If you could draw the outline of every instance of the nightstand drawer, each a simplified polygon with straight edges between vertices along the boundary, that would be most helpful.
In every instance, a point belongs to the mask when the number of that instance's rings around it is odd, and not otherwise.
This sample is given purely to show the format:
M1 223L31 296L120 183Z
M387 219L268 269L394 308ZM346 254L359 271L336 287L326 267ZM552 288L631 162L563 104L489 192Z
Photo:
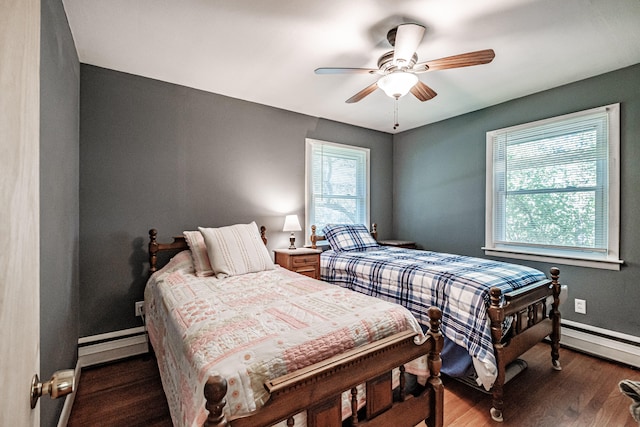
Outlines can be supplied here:
M313 265L317 265L319 262L318 256L316 255L311 255L307 256L293 256L292 259L292 265L295 266Z
M300 274L316 279L318 274L317 269L313 267L305 267L301 268L292 270Z

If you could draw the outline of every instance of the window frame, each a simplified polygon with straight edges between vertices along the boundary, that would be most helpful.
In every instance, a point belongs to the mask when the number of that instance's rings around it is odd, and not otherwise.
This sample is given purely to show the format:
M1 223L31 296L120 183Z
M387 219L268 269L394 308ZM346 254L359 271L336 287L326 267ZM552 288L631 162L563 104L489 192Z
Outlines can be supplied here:
M613 270L619 270L623 262L619 257L620 217L620 104L616 103L573 113L486 132L486 183L485 244L482 248L486 255L510 258L520 259ZM608 154L608 221L607 225L608 235L606 251L598 252L587 251L580 249L560 248L542 245L517 245L513 244L503 245L496 241L494 234L497 217L497 199L495 186L494 165L494 143L497 137L509 132L518 131L561 122L592 114L606 111L608 119L608 132L607 136Z
M317 225L312 223L311 210L311 199L313 194L312 187L313 183L312 178L313 147L319 145L337 147L341 149L354 151L364 155L365 159L365 198L364 206L365 210L365 221L364 225L368 227L371 212L370 205L371 196L370 191L370 149L368 148L320 140L310 138L306 138L305 141L305 230L305 238L306 244L310 244L311 225ZM316 230L319 235L322 230Z

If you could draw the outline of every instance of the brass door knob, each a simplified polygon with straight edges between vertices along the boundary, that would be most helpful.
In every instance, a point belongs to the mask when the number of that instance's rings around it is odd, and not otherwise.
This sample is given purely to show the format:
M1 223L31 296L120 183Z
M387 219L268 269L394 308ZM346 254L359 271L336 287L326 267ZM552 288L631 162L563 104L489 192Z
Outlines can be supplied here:
M67 395L75 390L75 379L74 370L70 369L66 370L61 370L54 373L49 381L42 383L39 382L38 374L33 375L31 389L31 408L34 409L40 396L44 394L49 394L52 399Z

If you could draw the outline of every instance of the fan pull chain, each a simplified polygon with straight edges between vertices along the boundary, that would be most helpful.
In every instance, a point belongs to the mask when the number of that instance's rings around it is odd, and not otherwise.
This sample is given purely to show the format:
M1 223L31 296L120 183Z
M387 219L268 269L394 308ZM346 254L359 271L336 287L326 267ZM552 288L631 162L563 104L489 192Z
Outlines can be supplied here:
M394 103L394 124L393 128L394 130L398 128L399 127L398 118L398 97L396 97Z

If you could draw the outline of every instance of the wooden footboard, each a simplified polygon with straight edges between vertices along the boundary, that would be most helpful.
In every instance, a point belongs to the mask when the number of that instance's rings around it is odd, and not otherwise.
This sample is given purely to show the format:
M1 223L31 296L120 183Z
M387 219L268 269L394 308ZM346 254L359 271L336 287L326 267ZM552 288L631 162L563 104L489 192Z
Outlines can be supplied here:
M430 328L426 342L420 345L415 343L416 332L406 331L350 351L265 383L265 387L271 397L264 407L249 415L227 419L224 414L225 398L227 386L224 378L217 376L210 378L205 386L206 408L210 412L205 427L246 427L269 426L287 419L287 426L294 426L294 414L307 411L307 427L342 426L341 396L342 392L351 390L352 400L351 426L385 426L412 427L424 420L429 427L439 427L443 425L443 388L440 376L441 361L440 356L443 340L439 327L442 312L436 308L430 308ZM430 375L423 391L416 395L404 393L404 364L426 354ZM356 387L360 384L366 384L366 403L364 411L359 412L362 419L358 419ZM393 393L391 371L397 367L401 368L399 395Z
M561 289L559 282L559 269L554 267L550 269L551 280L544 280L502 295L500 289L493 287L490 291L491 302L488 311L491 322L491 329L498 372L497 378L492 388L493 402L491 412L492 418L497 421L502 421L503 401L506 366L547 336L550 336L552 368L556 370L561 370L559 359L560 321L559 300ZM502 327L504 320L511 316L514 321L507 336L503 336ZM549 297L554 298L549 311L547 302Z

